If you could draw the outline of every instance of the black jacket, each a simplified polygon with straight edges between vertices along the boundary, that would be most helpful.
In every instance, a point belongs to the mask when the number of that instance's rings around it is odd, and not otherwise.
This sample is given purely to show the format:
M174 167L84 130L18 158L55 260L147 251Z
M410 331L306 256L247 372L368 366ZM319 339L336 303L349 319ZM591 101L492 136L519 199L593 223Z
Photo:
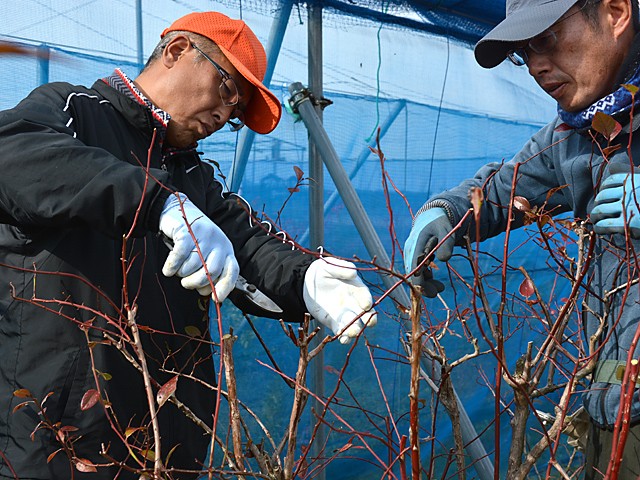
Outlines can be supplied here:
M176 396L209 425L215 405L215 392L202 386L199 379L213 386L215 380L203 297L182 288L177 277L165 278L160 271L169 251L157 235L160 210L171 191L179 190L218 224L232 241L242 274L285 310L284 319L299 322L305 310L301 288L306 268L313 259L267 231L264 226L250 217L247 204L235 194L224 194L211 166L201 161L195 151L164 155L157 141L150 150L154 128L150 110L98 80L91 89L60 83L41 86L14 108L0 113L0 412L0 448L20 479L71 478L69 462L62 451L47 464L47 457L61 446L52 430L37 427L42 418L32 404L13 410L24 400L13 393L26 388L40 403L46 399L46 417L51 424L79 429L71 432L75 455L99 464L107 461L99 455L102 444L117 461L127 458L123 443L113 432L150 425L141 375L115 345L120 337L130 338L124 307L135 303L152 378L161 386L179 372ZM169 464L176 467L195 468L204 457L210 438L168 402L159 410L164 456L175 446ZM80 406L84 394L97 385L103 402L83 411ZM149 430L137 430L128 440L139 459ZM0 475L15 478L5 461L0 461ZM116 467L99 476L90 478L114 478ZM188 326L197 327L203 337L194 337ZM132 233L123 249L123 237ZM133 350L125 344L126 353L133 356ZM104 415L107 404L114 414Z

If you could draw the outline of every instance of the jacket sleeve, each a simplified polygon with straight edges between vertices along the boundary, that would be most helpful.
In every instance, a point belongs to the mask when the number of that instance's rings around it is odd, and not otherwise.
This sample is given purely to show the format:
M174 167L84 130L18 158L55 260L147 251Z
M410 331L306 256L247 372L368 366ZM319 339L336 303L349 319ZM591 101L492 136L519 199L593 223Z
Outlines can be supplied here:
M157 225L161 209L167 194L153 181L147 181L145 169L122 161L103 149L86 145L75 137L73 107L55 88L46 85L37 89L13 109L0 112L0 147L3 153L0 159L0 222L27 229L89 227L112 237L118 237L128 232L139 209L134 235L138 236ZM166 181L166 175L158 169L154 174L162 181ZM83 117L82 121L93 121Z
M457 225L471 207L470 192L474 186L482 190L484 198L481 206L479 231L480 241L506 231L509 215L509 207L514 187L514 195L526 198L532 207L545 207L546 211L554 215L571 210L572 206L569 198L562 188L565 183L560 172L556 170L557 162L557 150L553 144L557 122L552 122L532 137L512 160L506 163L491 163L484 166L476 173L474 177L464 181L456 187L437 195L429 200L420 210L441 206L446 210L452 225ZM456 233L456 244L463 244L466 233L475 241L475 224L472 214ZM512 226L516 228L524 224L524 215L519 211L514 209Z
M224 193L221 184L212 178L207 201L207 212L217 225L222 229L232 242L239 265L241 274L283 309L284 314L276 314L264 311L246 303L236 293L230 296L233 302L245 312L266 317L279 318L292 322L300 322L307 310L302 295L304 276L310 263L316 259L315 255L303 253L288 236L269 223L258 221L255 213L243 198L233 193Z

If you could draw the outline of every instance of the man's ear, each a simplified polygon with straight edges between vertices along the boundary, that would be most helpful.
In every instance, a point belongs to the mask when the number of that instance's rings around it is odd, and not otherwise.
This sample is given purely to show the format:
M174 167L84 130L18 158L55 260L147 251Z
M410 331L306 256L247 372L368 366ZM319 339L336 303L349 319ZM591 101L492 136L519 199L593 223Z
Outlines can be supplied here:
M190 39L183 35L178 35L171 40L164 48L162 54L162 61L166 68L172 68L181 56L188 52L192 48Z
M634 27L633 10L630 2L636 2L639 0L602 0L602 7L606 16L606 19L616 38L620 38L624 34L629 31L633 31Z

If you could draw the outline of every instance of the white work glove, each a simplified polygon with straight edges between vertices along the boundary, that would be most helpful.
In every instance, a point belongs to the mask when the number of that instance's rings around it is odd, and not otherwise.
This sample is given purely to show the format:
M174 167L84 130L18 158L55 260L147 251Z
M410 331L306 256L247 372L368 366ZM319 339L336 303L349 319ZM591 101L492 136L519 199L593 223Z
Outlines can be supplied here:
M206 265L206 269L215 287L218 302L222 302L234 288L239 272L239 266L235 258L232 244L219 227L200 210L182 193L170 195L164 204L159 223L160 231L174 244L161 271L167 277L175 275L182 277L181 284L185 289L195 289L202 295L212 294L211 286L194 241L194 236ZM190 233L188 224L192 228Z
M370 292L358 275L354 263L332 257L317 259L310 265L305 275L303 293L303 298L309 313L319 322L330 329L336 335L340 334L340 343L346 344L359 334L365 326L373 327L377 322L377 314L372 308L373 300ZM364 314L355 321L355 317Z

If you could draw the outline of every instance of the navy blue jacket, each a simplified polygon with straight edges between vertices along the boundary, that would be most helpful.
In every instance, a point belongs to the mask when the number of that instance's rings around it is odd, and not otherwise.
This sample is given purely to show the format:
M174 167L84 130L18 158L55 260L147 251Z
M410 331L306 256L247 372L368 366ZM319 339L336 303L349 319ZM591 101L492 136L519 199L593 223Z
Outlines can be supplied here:
M479 170L474 177L465 181L455 188L437 195L428 201L425 207L442 205L448 213L452 225L456 225L472 206L469 197L470 188L479 187L485 192L480 214L480 241L506 231L515 166L519 165L514 195L526 198L532 207L543 208L553 215L571 211L577 220L587 221L586 227L590 228L588 221L600 183L608 176L611 165L618 164L630 169L628 146L630 125L628 119L619 119L623 125L623 132L616 137L613 143L621 146L605 160L601 152L606 145L601 136L596 142L589 133L558 128L562 123L559 116L532 137L518 154L509 162L488 164ZM640 293L637 281L639 274L635 258L627 256L625 235L596 236L594 256L589 272L584 280L587 308L583 308L582 317L587 344L596 331L601 331L594 352L600 360L607 359L625 362L640 318ZM613 426L617 417L620 399L620 385L599 382L592 384L584 396L585 406L591 417L600 425ZM470 221L456 232L456 244L464 244L464 235L475 237L475 224ZM640 164L640 131L632 135L631 156L636 166ZM640 397L636 388L632 409L632 421L640 420ZM523 225L524 215L515 209L513 229ZM640 242L631 240L633 251L640 255ZM578 308L583 307L579 298ZM639 122L635 119L635 130Z

